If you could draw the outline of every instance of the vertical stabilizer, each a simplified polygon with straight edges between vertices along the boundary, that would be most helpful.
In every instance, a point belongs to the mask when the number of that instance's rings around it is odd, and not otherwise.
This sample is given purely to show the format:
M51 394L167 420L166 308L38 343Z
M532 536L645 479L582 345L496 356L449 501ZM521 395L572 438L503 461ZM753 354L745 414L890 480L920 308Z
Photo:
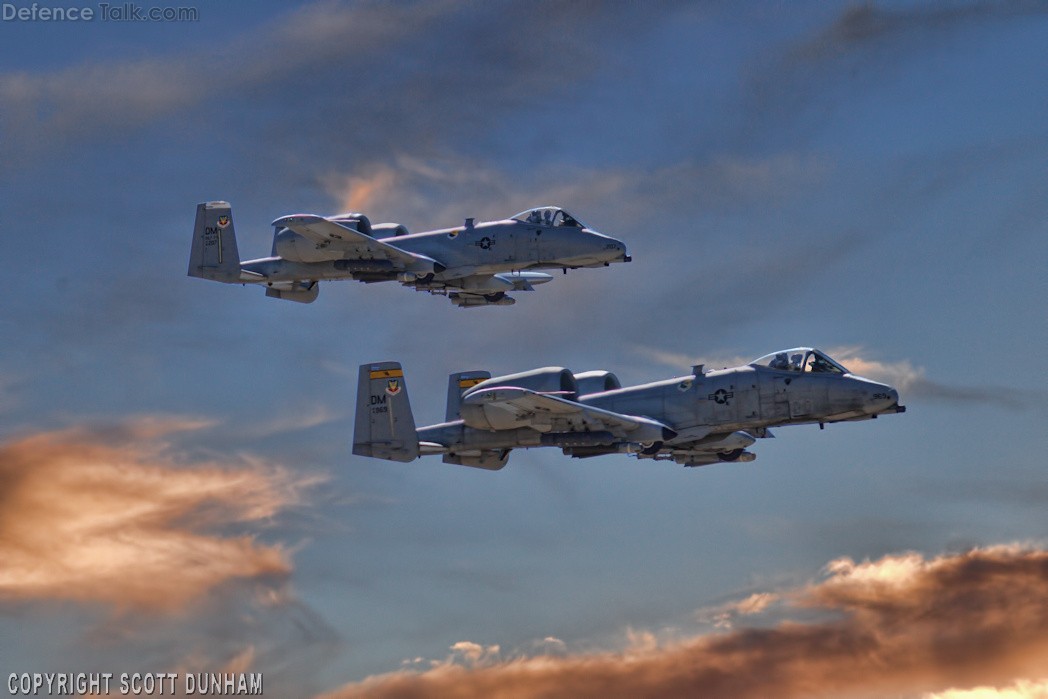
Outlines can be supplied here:
M240 272L240 263L230 206L227 202L217 201L198 204L194 229L188 275L225 282L239 282Z
M465 372L453 373L449 377L445 421L450 422L461 418L460 411L461 401L463 393L470 388L487 379L491 378L490 372L484 371L469 371Z
M419 444L402 368L398 362L378 362L361 365L359 369L355 428L353 446L353 454L409 463L419 456Z

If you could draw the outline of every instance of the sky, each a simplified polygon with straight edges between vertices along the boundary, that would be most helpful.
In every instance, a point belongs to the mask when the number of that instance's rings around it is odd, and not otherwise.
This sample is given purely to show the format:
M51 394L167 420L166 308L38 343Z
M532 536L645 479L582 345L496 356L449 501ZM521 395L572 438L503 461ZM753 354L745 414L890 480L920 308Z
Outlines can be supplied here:
M1042 2L489 2L202 3L197 22L0 22L0 228L6 281L0 309L0 672L264 672L266 695L295 697L605 696L1048 698L1048 408L1045 296L1048 291L1048 10ZM794 345L817 346L858 373L893 383L909 411L870 422L783 428L756 445L757 461L692 469L616 456L574 461L551 449L515 452L499 473L446 465L433 457L402 465L350 454L358 364L400 360L419 424L441 421L448 373L479 368L501 375L541 366L613 370L626 385L685 374L694 363L728 367ZM357 211L419 231L508 216L532 206L556 204L629 246L634 262L560 276L508 307L464 309L393 284L325 283L315 304L282 303L255 290L186 276L195 204L219 198L231 202L244 258L268 253L273 219L288 213Z

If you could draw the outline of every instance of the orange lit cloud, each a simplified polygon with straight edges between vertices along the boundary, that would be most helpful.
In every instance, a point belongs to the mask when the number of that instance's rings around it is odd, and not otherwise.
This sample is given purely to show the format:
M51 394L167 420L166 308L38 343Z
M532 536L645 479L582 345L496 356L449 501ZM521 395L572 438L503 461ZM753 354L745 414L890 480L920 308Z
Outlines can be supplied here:
M60 599L108 603L119 608L174 610L226 581L247 578L276 581L285 579L291 569L287 551L282 546L261 544L249 535L217 534L233 528L264 523L298 500L300 487L282 469L242 459L232 464L179 462L159 439L173 431L201 428L208 423L157 417L115 427L39 433L0 445L0 600Z
M788 614L807 621L785 620L770 626L742 628L660 644L651 633L639 634L627 651L503 657L497 647L464 642L456 643L449 658L424 671L400 671L348 685L328 696L333 699L404 697L497 697L512 699L531 697L664 697L701 696L708 699L774 697L874 698L887 696L926 699L993 697L1043 697L1044 681L1030 680L1048 673L1048 551L1022 546L1001 546L930 558L911 553L858 563L845 558L830 563L824 580L775 596L754 596L735 606L740 614L758 614L774 603L784 605Z
M1048 699L1048 680L1033 681L1021 680L1013 684L1002 688L982 686L968 689L950 689L940 692L925 695L920 699Z
M924 380L924 368L914 366L908 359L896 362L886 362L866 359L864 349L856 347L830 348L829 353L855 374L890 384L905 393Z
M830 348L829 353L855 374L890 384L899 390L903 398L912 397L956 404L971 405L987 404L1014 410L1022 410L1032 408L1043 408L1048 395L1044 390L999 386L971 384L961 386L946 384L927 378L923 367L915 366L909 361L886 362L869 359L864 349L858 347Z
M380 211L391 207L396 182L394 170L384 166L376 166L365 176L350 176L342 177L334 176L327 178L327 190L340 201L340 210L347 212L357 212Z
M328 172L318 180L341 210L363 212L375 222L393 220L408 226L414 232L458 225L466 216L486 220L509 216L534 205L562 205L587 221L587 213L600 209L619 226L642 223L644 211L666 207L694 206L698 197L701 207L734 206L755 196L781 196L782 184L821 181L832 168L820 160L785 152L756 160L720 157L708 162L684 162L644 171L610 168L548 166L521 176L469 158L448 156L423 159L397 154L387 160L355 163L352 172Z

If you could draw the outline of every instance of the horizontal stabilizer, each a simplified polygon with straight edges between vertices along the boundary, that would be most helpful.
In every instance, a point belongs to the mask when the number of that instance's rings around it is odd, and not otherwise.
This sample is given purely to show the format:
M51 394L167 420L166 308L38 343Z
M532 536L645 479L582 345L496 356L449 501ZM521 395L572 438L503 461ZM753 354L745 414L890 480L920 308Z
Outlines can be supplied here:
M447 453L448 449L446 446L438 443L424 441L419 443L419 455L428 455L443 454Z

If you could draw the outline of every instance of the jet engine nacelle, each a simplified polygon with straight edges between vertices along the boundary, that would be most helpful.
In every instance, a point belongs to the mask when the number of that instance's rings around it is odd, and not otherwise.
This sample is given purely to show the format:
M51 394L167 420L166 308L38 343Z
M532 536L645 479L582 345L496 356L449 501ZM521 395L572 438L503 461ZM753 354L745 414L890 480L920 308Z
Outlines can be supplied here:
M490 378L478 384L465 393L464 397L474 392L488 388L504 386L513 386L545 393L559 393L562 397L574 400L578 394L579 388L575 378L570 370L559 367L546 367L535 370Z
M615 374L607 371L592 371L576 374L574 375L578 388L578 395L584 395L613 390L621 388L621 383Z
M330 220L335 221L341 224L352 228L365 235L373 238L373 227L367 216L363 214L350 212L331 217Z
M409 235L409 231L404 225L395 223L382 223L372 225L370 235L376 238L395 237Z

